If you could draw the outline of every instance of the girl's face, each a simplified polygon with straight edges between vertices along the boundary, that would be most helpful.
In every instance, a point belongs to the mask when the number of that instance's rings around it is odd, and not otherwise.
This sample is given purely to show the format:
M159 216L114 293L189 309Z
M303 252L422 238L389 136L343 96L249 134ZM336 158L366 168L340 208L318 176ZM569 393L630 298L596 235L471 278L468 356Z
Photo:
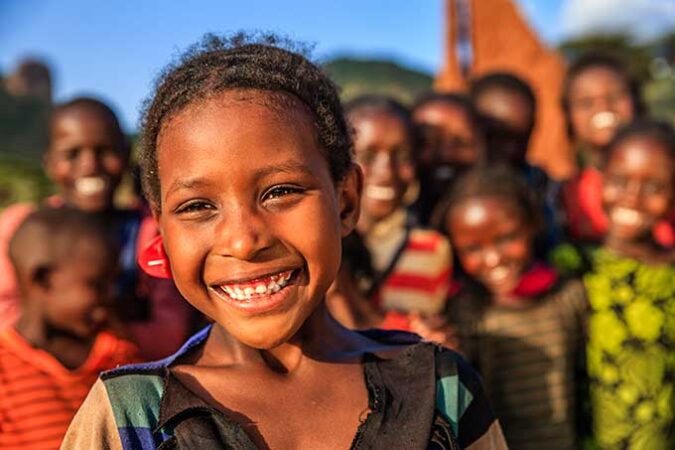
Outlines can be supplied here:
M635 106L625 79L611 69L604 67L591 67L577 75L571 83L569 97L570 120L575 138L594 147L599 148L607 145L615 134L620 125L630 122L633 118Z
M127 166L127 156L121 137L108 118L102 114L91 110L74 108L63 112L55 120L51 129L50 145L45 157L45 168L50 177L59 187L61 194L66 202L83 211L94 212L105 210L112 206L115 191Z
M609 218L610 228L607 236L630 241L650 236L652 229L657 221L667 216L673 204L674 192L673 180L675 167L667 149L664 144L646 136L635 136L620 143L614 150L604 170L603 202Z
M475 164L480 159L482 143L470 118L464 109L452 103L440 101L435 101L422 106L415 111L413 117L416 124L422 131L423 138L418 159L420 166L425 169L451 166L467 167Z
M533 229L525 220L521 210L513 202L495 197L477 197L467 199L452 207L447 215L445 227L451 237L456 252L465 271L472 277L480 282L493 294L499 296L508 294L516 288L532 257Z
M117 263L106 246L92 238L80 239L73 249L70 260L58 264L48 275L47 283L43 289L42 306L45 320L49 325L58 329L83 338L91 337L99 330L108 317L108 310L112 293Z
M342 237L351 231L357 219L361 177L356 167L342 181L334 185L327 163L318 146L312 118L300 101L293 97L253 90L230 90L187 108L165 121L158 142L158 160L161 198L160 227L176 285L190 303L219 324L241 343L255 348L270 349L288 341L299 329L321 300L338 271Z
M373 221L378 221L388 216L401 205L403 196L408 185L414 177L414 169L411 160L411 140L406 127L402 120L394 114L384 112L352 116L352 124L355 129L355 137L354 142L357 160L363 169L364 177L363 214Z

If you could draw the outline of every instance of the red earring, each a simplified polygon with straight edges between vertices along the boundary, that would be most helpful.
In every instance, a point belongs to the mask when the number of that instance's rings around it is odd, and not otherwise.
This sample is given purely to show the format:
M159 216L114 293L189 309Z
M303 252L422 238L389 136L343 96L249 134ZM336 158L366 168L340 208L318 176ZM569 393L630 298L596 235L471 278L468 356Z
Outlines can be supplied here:
M145 273L156 278L171 278L170 264L163 245L163 241L161 235L156 235L138 255L138 264Z

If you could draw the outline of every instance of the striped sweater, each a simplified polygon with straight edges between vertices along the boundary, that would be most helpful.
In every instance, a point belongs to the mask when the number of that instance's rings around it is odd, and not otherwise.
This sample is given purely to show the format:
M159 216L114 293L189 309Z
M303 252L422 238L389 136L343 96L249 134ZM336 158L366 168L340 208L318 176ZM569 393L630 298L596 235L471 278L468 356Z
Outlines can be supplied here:
M70 422L97 378L102 371L135 361L135 349L130 343L121 340L109 333L100 333L95 342L85 363L77 370L68 370L55 358L45 351L31 347L29 343L11 327L0 333L0 448L4 450L49 449L58 448Z

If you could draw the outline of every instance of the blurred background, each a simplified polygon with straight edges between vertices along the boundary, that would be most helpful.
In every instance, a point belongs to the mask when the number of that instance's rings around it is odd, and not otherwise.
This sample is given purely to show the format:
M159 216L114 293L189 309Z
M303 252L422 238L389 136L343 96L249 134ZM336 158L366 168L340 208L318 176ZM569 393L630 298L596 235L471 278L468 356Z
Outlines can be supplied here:
M488 13L461 7L468 2L436 0L389 0L322 2L303 0L237 2L218 0L203 0L188 3L145 0L130 2L91 2L80 0L0 0L0 209L13 202L40 199L53 191L42 172L40 162L46 139L46 121L52 104L79 95L92 95L102 99L117 109L127 133L134 139L142 101L151 90L153 80L162 67L207 32L222 33L238 30L269 30L312 45L312 57L321 63L341 87L344 100L366 93L389 94L407 103L433 87L457 88L463 76L476 72L480 41L494 43L500 52L544 51L568 60L587 50L597 49L611 52L624 60L643 84L645 97L654 115L675 121L675 2L671 0L498 0ZM541 54L522 56L541 60Z

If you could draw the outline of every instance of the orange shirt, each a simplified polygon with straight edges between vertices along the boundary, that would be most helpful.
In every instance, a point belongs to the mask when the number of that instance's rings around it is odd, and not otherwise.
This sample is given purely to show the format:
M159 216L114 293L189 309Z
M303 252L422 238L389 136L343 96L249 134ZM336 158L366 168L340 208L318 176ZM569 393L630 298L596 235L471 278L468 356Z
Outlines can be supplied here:
M87 359L81 367L75 370L68 370L54 357L46 351L34 348L17 332L11 327L0 332L0 449L6 450L19 449L58 449L69 424L102 370L106 370L135 361L135 346L106 332L101 332L97 337Z

